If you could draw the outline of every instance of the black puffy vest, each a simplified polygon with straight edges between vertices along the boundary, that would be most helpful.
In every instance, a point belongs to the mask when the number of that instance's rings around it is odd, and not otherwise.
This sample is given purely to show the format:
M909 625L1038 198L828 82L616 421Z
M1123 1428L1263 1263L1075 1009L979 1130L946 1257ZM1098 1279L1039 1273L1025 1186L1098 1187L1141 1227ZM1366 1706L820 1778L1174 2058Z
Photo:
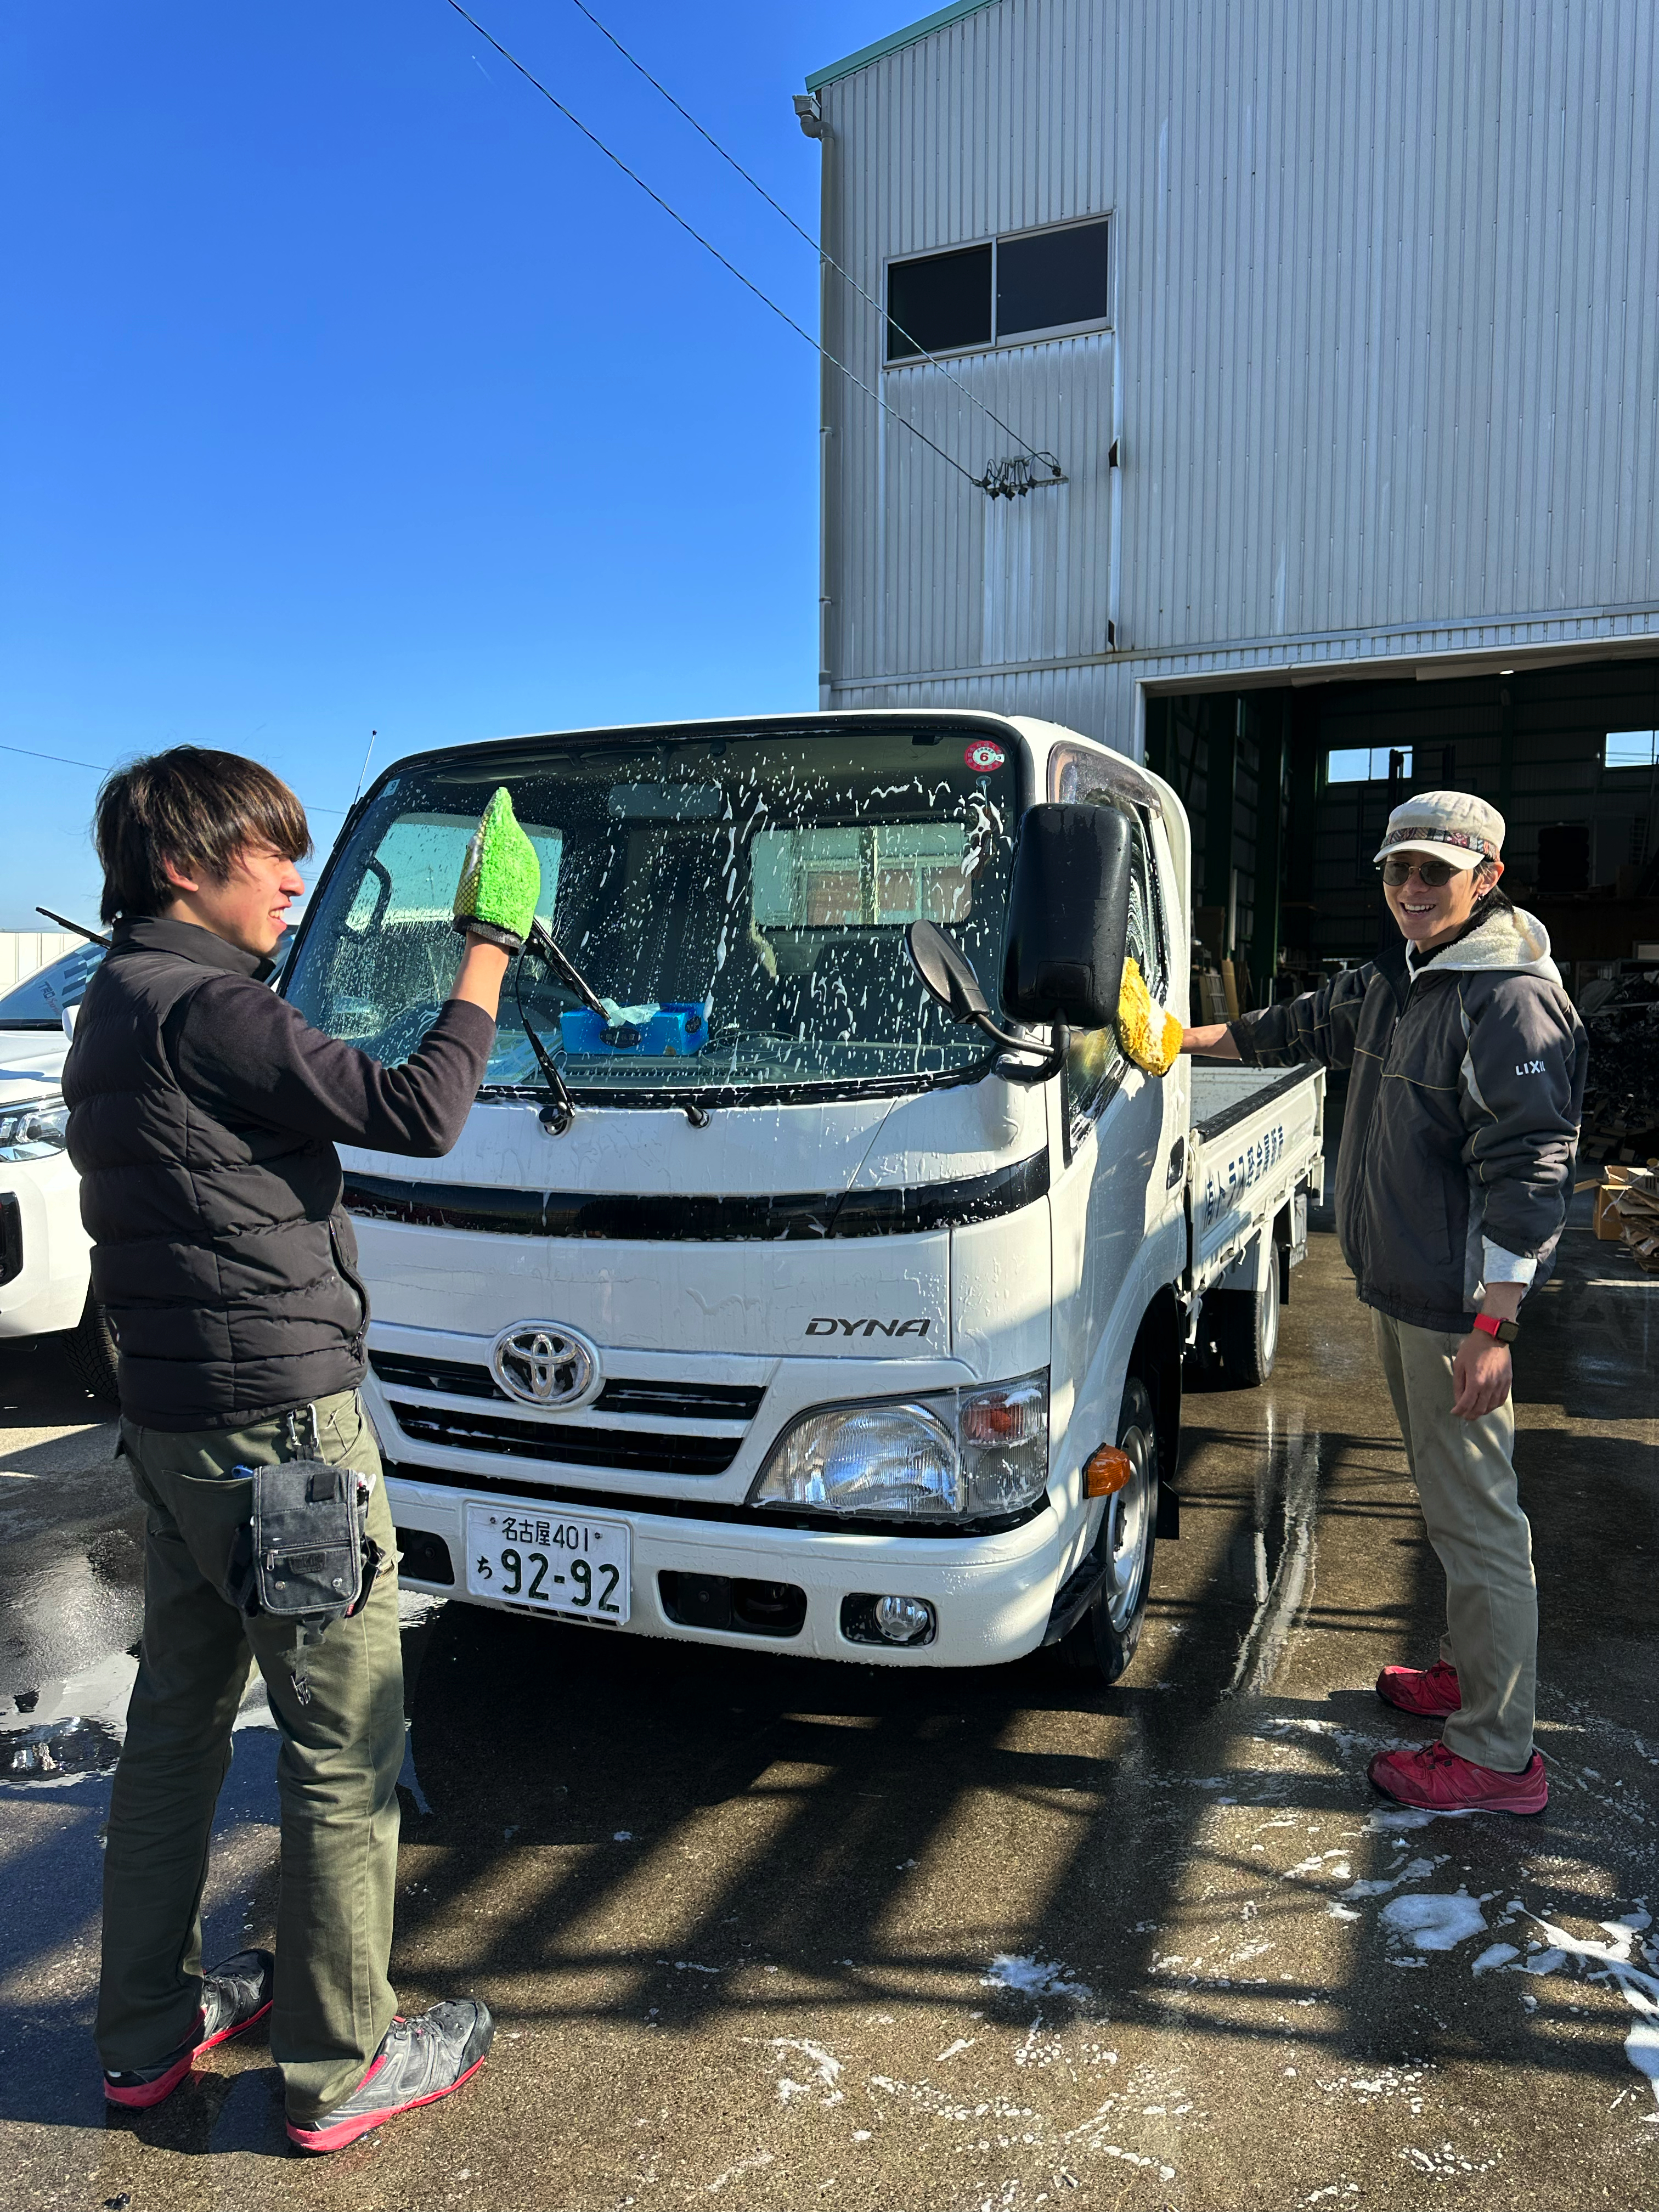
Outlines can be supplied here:
M113 947L87 989L64 1071L70 1154L81 1176L81 1216L92 1240L92 1287L118 1335L121 1411L136 1425L173 1431L240 1427L357 1385L363 1375L368 1300L356 1275L356 1238L341 1206L342 1170L331 1144L249 1121L219 1119L182 1091L168 1057L167 1027L195 988L226 971L257 977L266 971L254 957L194 927L154 920L118 924Z

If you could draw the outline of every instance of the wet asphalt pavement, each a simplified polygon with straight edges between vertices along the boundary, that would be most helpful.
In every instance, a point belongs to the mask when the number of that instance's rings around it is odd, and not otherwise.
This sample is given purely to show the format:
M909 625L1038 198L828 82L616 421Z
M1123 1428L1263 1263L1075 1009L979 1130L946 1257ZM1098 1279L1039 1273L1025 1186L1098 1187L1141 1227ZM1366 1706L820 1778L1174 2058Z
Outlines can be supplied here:
M155 2112L106 2119L88 2034L97 1955L100 1836L140 1613L138 1522L106 1426L46 1346L0 1349L0 2203L130 2212L267 2207L879 2208L1653 2206L1659 2195L1659 1667L1655 1381L1659 1285L1576 1224L1518 1349L1519 1464L1541 1585L1540 1733L1553 1795L1544 1819L1426 1820L1374 1796L1364 1773L1374 1749L1431 1733L1379 1705L1370 1685L1385 1661L1433 1659L1442 1600L1361 1311L1328 1232L1312 1237L1267 1388L1188 1399L1182 1540L1160 1550L1147 1631L1130 1674L1110 1692L1036 1660L985 1674L890 1673L661 1644L404 1601L410 1732L394 1977L407 2008L477 1990L500 2021L491 2061L461 2095L323 2161L289 2154L263 2034L222 2048ZM270 1938L276 1876L275 1737L254 1704L238 1733L208 1893L208 1958Z

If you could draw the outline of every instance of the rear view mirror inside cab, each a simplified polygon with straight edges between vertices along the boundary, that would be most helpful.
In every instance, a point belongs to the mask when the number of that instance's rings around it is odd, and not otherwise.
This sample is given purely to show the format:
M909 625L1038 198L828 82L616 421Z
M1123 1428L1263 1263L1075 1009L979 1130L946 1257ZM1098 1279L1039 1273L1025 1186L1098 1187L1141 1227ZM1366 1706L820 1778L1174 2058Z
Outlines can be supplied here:
M1063 1023L1078 1030L1116 1030L1130 902L1133 824L1129 815L1115 807L1048 803L1031 807L1021 819L1014 853L1003 947L1002 1004L1010 1018L1030 1024Z

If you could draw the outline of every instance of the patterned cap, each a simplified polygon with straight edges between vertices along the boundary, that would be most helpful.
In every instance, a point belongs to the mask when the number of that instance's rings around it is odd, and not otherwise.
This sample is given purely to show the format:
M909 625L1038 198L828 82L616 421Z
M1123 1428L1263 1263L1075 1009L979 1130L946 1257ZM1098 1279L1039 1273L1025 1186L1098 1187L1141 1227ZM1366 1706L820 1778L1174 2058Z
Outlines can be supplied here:
M1474 794L1454 791L1433 791L1415 795L1391 811L1382 847L1373 858L1379 863L1395 851L1419 851L1448 860L1459 868L1471 869L1499 858L1505 830L1504 819L1498 810Z

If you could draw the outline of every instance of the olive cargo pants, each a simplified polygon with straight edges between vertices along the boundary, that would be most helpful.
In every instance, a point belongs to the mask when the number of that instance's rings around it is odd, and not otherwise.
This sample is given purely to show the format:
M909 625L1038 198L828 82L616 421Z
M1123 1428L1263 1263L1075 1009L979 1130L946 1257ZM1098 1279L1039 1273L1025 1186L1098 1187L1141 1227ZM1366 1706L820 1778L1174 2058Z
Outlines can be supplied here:
M1373 1309L1376 1339L1430 1538L1447 1578L1447 1629L1439 1656L1457 1671L1462 1706L1447 1717L1442 1733L1448 1748L1480 1765L1515 1773L1528 1766L1534 1747L1538 1607L1528 1522L1520 1504L1513 1460L1513 1400L1473 1422L1454 1416L1453 1364L1462 1337L1399 1322Z
M113 1790L105 1869L103 1960L95 2039L110 2071L149 2067L190 2036L201 1999L201 1906L216 1802L230 1760L232 1725L253 1661L260 1666L280 1735L281 1876L270 2048L284 2077L289 2118L308 2124L346 2099L359 2084L397 2010L386 1970L392 1930L399 1813L395 1785L405 1748L394 1536L374 1440L355 1392L317 1402L322 1457L376 1476L367 1524L385 1559L365 1606L306 1648L309 1701L299 1701L291 1666L296 1629L264 1613L243 1615L221 1595L237 1529L251 1517L252 1484L231 1468L288 1459L281 1419L233 1431L166 1432L121 1425L147 1520L145 1613L139 1666Z

